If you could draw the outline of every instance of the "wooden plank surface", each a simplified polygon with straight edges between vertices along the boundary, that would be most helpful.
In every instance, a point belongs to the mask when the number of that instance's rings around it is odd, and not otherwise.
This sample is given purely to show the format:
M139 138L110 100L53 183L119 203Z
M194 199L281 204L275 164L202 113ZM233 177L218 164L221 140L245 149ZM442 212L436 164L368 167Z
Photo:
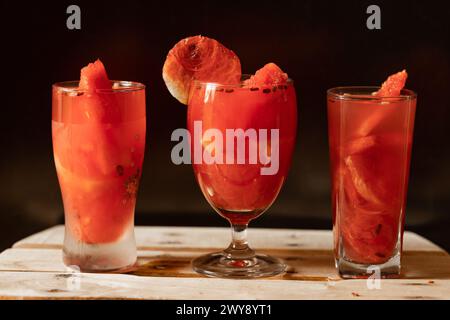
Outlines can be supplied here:
M86 298L145 299L338 299L424 298L429 299L450 298L450 256L438 246L414 233L405 232L402 279L381 280L381 289L369 290L366 280L341 280L335 271L332 250L332 231L277 229L249 229L250 244L259 251L277 256L285 260L289 270L283 275L267 279L253 280L232 280L205 278L192 271L190 261L197 256L206 252L222 250L230 241L230 231L224 228L166 227L136 227L136 237L139 255L137 266L126 274L73 274L62 264L61 251L64 230L62 226L56 226L19 241L13 247L0 254L0 298L9 299L45 298L65 299ZM74 289L74 283L80 286Z
M298 299L440 299L449 297L449 286L447 280L413 280L409 279L389 280L382 280L380 289L369 290L365 281L359 280L324 281L249 280L237 280L198 278L148 277L139 277L127 275L89 274L81 274L79 280L80 286L76 287L73 275L60 274L45 272L16 272L4 273L0 272L0 297L7 299L142 299L211 299L216 300L237 299L281 299L285 300Z

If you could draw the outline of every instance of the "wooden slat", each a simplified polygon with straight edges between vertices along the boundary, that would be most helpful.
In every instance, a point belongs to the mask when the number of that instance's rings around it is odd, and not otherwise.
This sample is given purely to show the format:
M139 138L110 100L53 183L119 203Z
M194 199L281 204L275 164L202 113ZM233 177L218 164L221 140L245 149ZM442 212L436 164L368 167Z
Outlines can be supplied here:
M334 267L333 255L331 251L297 249L281 252L274 250L260 250L260 252L277 256L285 260L289 267L287 273L277 278L293 280L335 280L339 279ZM200 277L191 268L190 261L204 252L194 251L149 251L138 251L138 265L129 273L145 276L196 277ZM66 268L62 262L60 249L41 249L13 248L5 251L0 257L0 272L7 271L67 272ZM414 279L450 279L450 257L444 253L435 252L405 251L403 258L403 277Z
M145 276L194 277L202 277L194 272L191 267L191 260L203 253L196 251L166 251L138 251L138 263L136 267L129 271L130 274ZM338 279L336 272L334 270L331 252L324 251L292 250L289 253L285 252L281 255L278 251L263 250L264 253L275 255L286 260L289 265L288 273L279 277L280 279L315 280L319 280ZM53 249L35 249L15 248L5 251L0 257L0 272L5 271L29 271L52 272L67 272L67 269L62 262L61 255L61 250Z
M143 250L165 249L178 250L192 249L209 251L216 249L222 249L229 244L231 235L229 229L225 228L181 227L147 227L137 226L135 229L136 241L138 249ZM332 231L324 230L269 229L263 228L250 228L248 232L250 245L254 248L279 249L306 248L310 250L330 250L332 247ZM55 227L42 231L15 243L12 248L61 248L64 235L64 226L55 226ZM404 245L405 250L424 251L444 251L433 243L426 239L414 233L409 232L405 232L405 237L407 240Z
M0 277L0 298L7 299L217 299L221 300L234 299L381 299L441 299L450 297L450 289L448 281L442 280L411 280L407 279L383 280L380 289L369 289L366 280L325 281L312 281L256 280L252 281L202 278L141 277L130 275L116 275L98 274L64 275L52 273L34 272L1 272ZM81 284L78 289L77 283Z

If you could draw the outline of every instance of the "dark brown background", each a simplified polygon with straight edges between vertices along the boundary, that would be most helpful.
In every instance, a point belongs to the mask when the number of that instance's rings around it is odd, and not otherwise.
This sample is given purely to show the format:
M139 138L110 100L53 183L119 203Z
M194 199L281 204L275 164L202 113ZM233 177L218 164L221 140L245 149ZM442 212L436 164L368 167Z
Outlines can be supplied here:
M299 116L298 140L289 179L273 207L252 225L261 226L303 228L330 228L329 183L325 90L340 85L378 85L389 74L406 67L410 75L407 86L419 93L407 214L407 228L420 232L450 250L449 214L450 204L449 100L450 76L449 46L450 8L447 2L421 1L293 1L185 1L181 3L170 1L128 1L115 2L109 1L72 1L23 3L19 1L2 1L0 24L2 67L2 80L0 139L0 250L27 234L63 221L63 210L52 155L50 122L51 110L51 84L58 81L76 79L82 66L99 57L103 60L111 78L140 81L147 84L148 128L146 157L136 216L137 224L156 225L226 225L225 221L212 211L204 200L189 166L174 166L170 160L170 134L176 128L185 126L186 108L170 96L161 78L161 70L167 51L180 39L190 35L203 34L217 39L237 53L241 60L244 72L250 73L270 61L276 62L295 80L298 98ZM366 7L373 2L382 7L382 30L370 31L366 28ZM73 3L80 5L82 12L82 31L66 30L66 7Z

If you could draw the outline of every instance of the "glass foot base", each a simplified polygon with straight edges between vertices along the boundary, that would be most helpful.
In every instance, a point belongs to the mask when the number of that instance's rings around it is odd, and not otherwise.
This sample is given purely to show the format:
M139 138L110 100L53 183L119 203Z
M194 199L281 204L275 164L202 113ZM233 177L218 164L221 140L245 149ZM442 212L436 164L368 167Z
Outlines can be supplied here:
M256 254L252 259L233 260L228 258L224 251L215 253L204 255L197 258L192 262L193 268L196 272L210 277L229 278L254 278L274 276L283 273L286 269L286 265L279 259L266 255Z
M133 226L131 225L122 237L116 241L111 243L91 244L81 242L73 237L68 230L66 230L64 242L63 255L63 262L69 269L84 272L124 272L130 269L136 263L137 257Z
M396 255L384 263L375 265L355 263L342 258L335 260L336 268L338 269L339 275L343 278L355 279L356 278L366 278L370 277L379 278L397 278L400 276L401 268L400 259L400 255Z
M137 259L135 258L128 261L111 261L111 259L104 259L101 261L98 259L94 260L89 257L76 256L64 254L63 261L67 268L71 270L88 273L125 273L130 271L134 269L135 265Z

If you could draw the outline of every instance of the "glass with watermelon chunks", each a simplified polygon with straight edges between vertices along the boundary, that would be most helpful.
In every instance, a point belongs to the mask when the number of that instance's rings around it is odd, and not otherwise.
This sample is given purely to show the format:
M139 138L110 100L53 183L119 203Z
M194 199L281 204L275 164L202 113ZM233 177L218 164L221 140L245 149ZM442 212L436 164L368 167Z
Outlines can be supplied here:
M286 265L279 258L256 253L250 247L247 241L247 227L250 221L261 215L275 200L287 176L296 139L297 115L296 95L292 80L274 63L269 63L252 75L242 75L240 61L235 53L214 39L199 35L180 40L168 53L162 72L163 79L171 95L183 104L187 105L187 127L189 131L190 157L196 179L206 199L216 212L229 221L231 225L232 237L231 243L225 250L200 256L194 259L192 263L194 271L207 276L229 278L251 278L277 275L285 271Z
M330 159L332 184L332 205L335 259L337 268L341 276L345 278L367 277L377 271L381 277L394 277L399 275L408 181L416 102L416 93L403 88L406 78L406 72L402 71L388 78L382 87L338 87L327 91Z
M81 271L90 272L119 270L133 265L136 260L136 249L134 235L134 212L144 154L146 129L145 86L139 83L124 81L110 81L107 76L103 64L98 60L82 69L80 81L63 82L53 85L52 130L54 157L63 200L65 216L65 232L63 258L66 265L78 267Z
M203 155L217 157L220 151L223 162L207 163L204 158L200 163L192 162L195 176L204 196L212 207L232 225L233 241L225 251L202 256L193 261L195 271L212 276L246 278L258 277L274 275L284 271L285 265L279 259L261 254L256 254L248 245L246 239L246 229L250 221L256 218L266 211L275 200L288 174L296 138L297 113L295 89L291 80L287 79L267 83L258 81L248 76L243 76L244 81L234 85L224 85L198 81L193 83L189 100L187 126L191 134L191 155L195 153L195 144L201 145ZM209 139L195 134L195 122L201 122L203 132L210 130L218 130L224 139L221 149L213 138ZM262 169L273 166L275 145L276 145L278 168L270 174L262 174ZM258 161L256 156L252 161L251 151L266 154L272 163ZM266 72L282 72L273 63L260 70L259 76ZM244 155L242 163L237 162L239 148ZM241 130L244 143L240 145L237 130ZM234 132L232 145L227 134L230 130ZM269 129L277 129L279 133L276 139ZM244 136L250 130L256 134ZM267 135L263 139L262 132ZM234 161L226 161L231 157Z

